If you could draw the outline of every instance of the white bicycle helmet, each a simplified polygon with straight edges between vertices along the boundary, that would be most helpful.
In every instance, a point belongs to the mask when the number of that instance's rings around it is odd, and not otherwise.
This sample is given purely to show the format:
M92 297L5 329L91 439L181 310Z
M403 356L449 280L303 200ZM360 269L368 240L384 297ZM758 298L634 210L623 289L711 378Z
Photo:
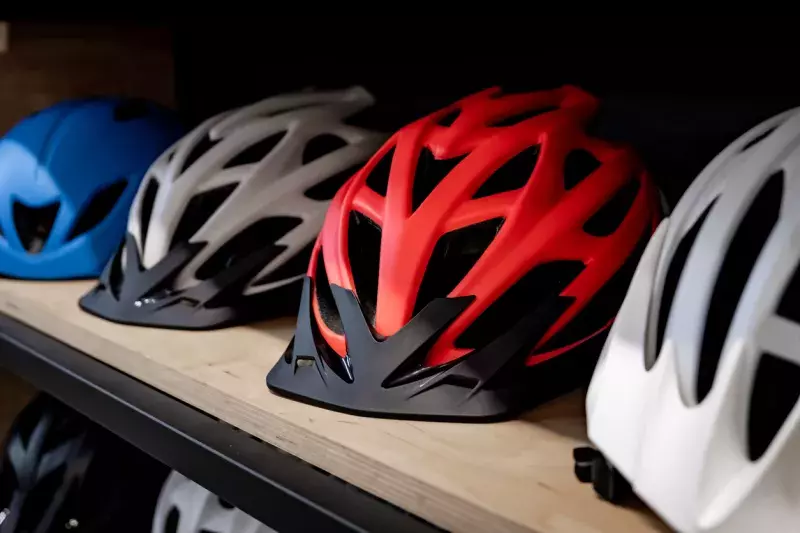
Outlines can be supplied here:
M174 470L166 480L160 494L153 519L152 533L276 533L272 529L222 500L198 484Z
M155 160L142 183L130 211L127 241L107 265L97 286L80 300L83 309L115 322L186 329L207 329L250 320L277 309L291 313L298 302L299 282L304 274L327 207L335 192L381 145L388 135L348 124L346 120L375 103L373 97L361 86L339 91L305 92L276 96L245 107L220 114L205 121Z
M800 111L799 107L764 121L731 144L704 169L668 218L663 221L649 243L597 364L586 399L589 439L649 506L677 530L688 532L800 532L800 411L797 406L800 390Z

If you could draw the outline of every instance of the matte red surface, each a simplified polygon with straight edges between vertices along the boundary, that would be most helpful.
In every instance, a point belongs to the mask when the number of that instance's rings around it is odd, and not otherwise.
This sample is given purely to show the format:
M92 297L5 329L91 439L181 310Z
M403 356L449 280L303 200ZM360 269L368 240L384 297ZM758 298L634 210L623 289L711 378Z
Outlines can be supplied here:
M653 229L658 221L657 192L632 150L585 136L584 126L597 110L598 100L576 87L565 86L556 90L500 96L500 89L489 89L463 99L398 131L337 194L329 209L307 273L313 278L321 246L329 282L355 292L347 250L349 210L359 211L382 227L375 331L384 336L392 335L411 319L417 293L430 256L439 237L449 231L497 217L505 217L503 227L477 263L448 296L475 295L474 301L444 332L427 355L426 365L438 365L462 356L469 351L453 347L455 339L500 295L535 265L555 260L581 260L587 267L561 294L576 299L539 342L539 347L569 322L625 261L648 225ZM540 143L539 160L525 187L481 199L470 198L495 170L522 150ZM642 185L631 209L617 231L608 237L595 237L583 232L582 225L632 176L637 176ZM469 153L432 192L415 212L411 213L411 193L418 154L424 145L438 158L450 158ZM602 165L568 192L564 187L563 166L566 155L575 148L588 149ZM390 148L395 147L386 198L369 189L364 182L375 165ZM531 109L558 105L559 111L542 114L509 127L488 127L491 122ZM315 296L313 310L320 331L326 342L341 356L346 354L345 338L329 329L322 320ZM457 107L462 111L451 127L438 126L435 122ZM543 353L533 352L527 364L537 364L569 348Z

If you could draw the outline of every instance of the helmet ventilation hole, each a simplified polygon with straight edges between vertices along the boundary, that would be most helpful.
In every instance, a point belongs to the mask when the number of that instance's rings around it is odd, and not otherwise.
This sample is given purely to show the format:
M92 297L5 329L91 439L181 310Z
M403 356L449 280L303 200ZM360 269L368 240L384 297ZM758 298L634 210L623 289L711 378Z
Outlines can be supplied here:
M456 109L447 113L440 118L437 122L438 126L448 127L452 125L461 113L460 109Z
M267 217L259 220L248 226L228 240L197 269L195 276L199 281L213 278L227 269L235 267L238 262L246 258L258 250L271 246L296 227L301 224L302 219L295 217Z
M614 233L619 227L627 215L635 200L640 187L639 181L636 177L632 177L619 189L615 193L607 202L584 223L583 229L587 234L598 237L608 236Z
M308 269L315 243L311 240L303 249L299 251L287 261L273 271L254 281L251 285L254 287L284 280L303 275Z
M566 347L595 335L610 323L616 315L626 294L635 270L651 236L650 227L644 230L638 242L631 250L622 266L603 285L565 327L560 330L541 346L537 349L537 353L545 353Z
M770 128L769 128L749 141L740 149L740 153L744 152L763 141L777 129L779 125L776 125Z
M585 149L577 149L569 152L565 158L564 167L564 186L566 190L572 189L598 168L600 167L600 163L595 156Z
M779 302L776 313L781 316L796 323L800 323L800 265L798 265L785 289Z
M500 119L489 124L490 127L506 127L516 125L526 120L553 111L558 110L558 107L552 106L540 107L542 108L531 109L527 111L509 116L505 118Z
M180 174L182 174L203 155L220 142L217 140L211 140L209 136L205 135L192 149L189 153L180 170Z
M328 201L332 199L340 188L361 168L362 164L357 164L346 168L346 169L331 176L313 186L305 191L305 196L311 199L319 201Z
M315 295L322 320L327 327L336 334L343 334L344 330L343 323L334 299L324 263L323 251L321 248L317 255L317 262L315 270L314 281Z
M41 252L49 236L60 208L60 203L56 202L39 207L30 207L22 203L15 201L13 204L13 214L14 224L17 229L18 236L22 245L28 253L35 254Z
M738 303L754 265L773 228L778 221L783 191L783 171L778 171L768 178L750 205L734 235L727 250L714 287L708 309L700 354L696 387L697 399L700 403L711 390L724 343Z
M111 212L124 192L128 184L127 179L121 179L97 191L85 207L78 217L69 234L66 240L71 240L91 230L105 219Z
M224 499L217 497L219 505L225 509L231 510L235 509L235 507Z
M330 134L322 134L314 137L307 142L302 155L302 163L307 164L328 154L347 146L348 142L336 135Z
M395 149L393 146L392 148L385 153L373 168L366 180L366 185L381 196L386 196L388 187L388 181Z
M539 157L540 149L540 145L534 145L517 154L492 173L487 180L483 183L472 197L476 199L522 188L531 178Z
M150 177L145 189L142 200L140 216L140 245L143 250L144 248L147 234L149 229L149 225L155 200L159 187L158 181L154 178Z
M180 511L176 507L172 507L167 515L164 527L164 533L177 533L180 522Z
M419 155L415 173L413 179L412 196L411 198L412 202L411 211L415 211L436 187L466 156L467 154L447 159L437 159L429 148L423 147Z
M756 371L751 395L748 415L747 434L748 455L751 461L757 461L767 449L795 406L800 396L800 366L769 353L762 353Z
M287 133L284 131L269 136L249 146L225 163L225 165L221 168L226 169L238 166L260 163L280 142Z
M495 218L446 233L438 239L427 265L416 299L413 314L417 314L434 299L445 297L453 290L472 269L492 242L502 226L504 218Z
M649 370L655 363L659 355L676 289L692 246L716 200L716 197L705 209L692 226L682 237L676 248L664 279L657 320L656 340L654 350L650 355L645 357L645 368Z
M558 310L561 306L553 305L555 299L560 298L560 293L584 270L584 265L581 261L567 260L558 260L537 265L517 281L481 313L475 321L456 339L455 347L465 349L479 349L508 331L520 317L535 311L534 304L538 303L542 306ZM553 321L559 317L547 317Z
M373 221L361 213L352 210L349 217L348 230L348 255L357 297L367 322L374 325L377 302L378 278L382 232L380 227Z
M178 244L188 242L197 232L221 206L233 192L236 188L238 184L233 183L198 193L188 203L174 232L170 246L170 250L176 247Z

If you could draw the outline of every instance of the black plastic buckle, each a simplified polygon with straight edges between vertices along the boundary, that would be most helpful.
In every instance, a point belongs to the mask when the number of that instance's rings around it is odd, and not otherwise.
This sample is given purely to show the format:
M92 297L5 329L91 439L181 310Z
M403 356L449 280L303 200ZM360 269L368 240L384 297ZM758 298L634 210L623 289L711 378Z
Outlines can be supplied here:
M591 447L578 447L573 449L573 458L575 462L574 471L578 480L584 483L592 483L595 491L600 497L612 503L618 504L623 502L631 496L633 491L631 485L611 463L597 450Z

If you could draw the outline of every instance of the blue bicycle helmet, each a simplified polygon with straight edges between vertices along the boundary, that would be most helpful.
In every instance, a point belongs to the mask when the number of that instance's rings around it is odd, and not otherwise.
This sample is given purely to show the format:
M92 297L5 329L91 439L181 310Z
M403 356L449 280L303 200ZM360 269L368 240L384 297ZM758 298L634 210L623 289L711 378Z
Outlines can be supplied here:
M0 141L0 275L28 279L68 279L96 277L119 245L124 235L130 205L149 165L185 133L180 122L167 110L147 101L108 97L66 101L29 116L11 129Z

